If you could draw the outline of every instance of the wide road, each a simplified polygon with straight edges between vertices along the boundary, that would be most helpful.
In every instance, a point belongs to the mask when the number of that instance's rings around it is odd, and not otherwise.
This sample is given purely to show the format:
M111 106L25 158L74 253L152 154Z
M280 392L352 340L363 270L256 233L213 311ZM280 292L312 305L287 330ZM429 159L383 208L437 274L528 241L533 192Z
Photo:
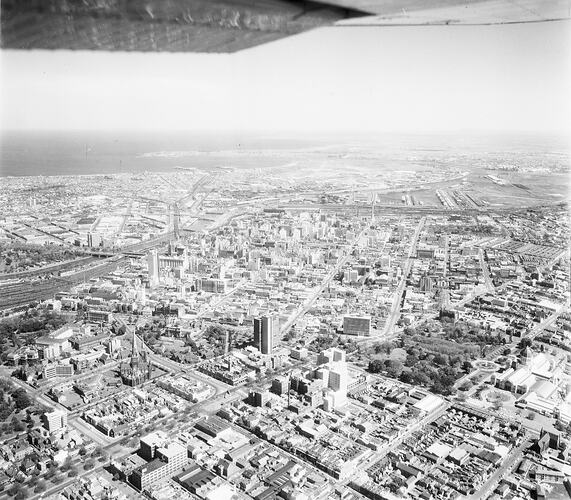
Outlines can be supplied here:
M101 464L88 471L85 471L72 478L68 478L59 484L48 488L42 493L33 495L29 497L28 496L29 500L37 499L41 499L48 498L74 483L78 482L79 478L87 476L94 474L96 477L98 472L102 470L105 466L105 464Z
M507 473L509 473L517 462L522 456L523 451L530 445L530 442L526 436L520 445L514 449L510 451L502 464L478 490L474 494L464 497L468 500L477 500L486 499L493 491L499 482L505 475Z
M223 304L233 295L239 290L246 286L249 282L245 279L243 279L237 283L235 287L225 293L202 311L196 315L199 318L201 318L208 313L213 312L219 307Z
M312 306L315 301L323 291L331 282L336 275L348 261L352 252L357 246L366 233L367 229L366 227L355 239L351 246L347 250L343 256L339 259L336 264L327 274L321 283L321 284L314 288L312 293L302 306L297 309L281 328L281 336L283 337L299 318L305 314Z
M444 400L442 404L431 412L426 414L417 422L413 424L391 441L383 446L364 462L359 465L362 470L366 470L383 458L388 454L393 451L414 433L444 415L451 405L448 401ZM358 405L355 401L351 402Z
M14 384L23 389L28 393L31 399L49 408L65 411L68 416L68 426L76 429L81 435L86 435L100 445L105 445L110 443L109 439L78 417L71 415L67 408L53 400L38 390L32 389L29 385L22 381L12 377L10 379Z
M491 279L488 265L484 257L484 253L483 248L480 247L478 250L479 252L479 259L484 279L485 284L489 293L493 292L495 288Z
M385 324L383 335L384 336L390 335L393 331L396 322L400 316L400 311L403 293L406 285L406 282L412 266L412 259L416 252L416 250L420 233L426 221L426 217L422 217L416 228L408 254L405 263L401 280L394 295L393 302L390 314Z

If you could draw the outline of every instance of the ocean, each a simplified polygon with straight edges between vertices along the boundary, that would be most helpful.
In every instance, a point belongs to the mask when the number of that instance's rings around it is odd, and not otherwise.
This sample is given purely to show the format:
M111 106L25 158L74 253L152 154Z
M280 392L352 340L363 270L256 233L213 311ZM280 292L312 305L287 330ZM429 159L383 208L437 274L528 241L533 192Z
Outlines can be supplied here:
M145 153L180 151L210 152L243 148L296 148L310 144L299 140L293 141L289 140L251 139L246 144L240 137L230 135L169 133L165 134L110 132L4 132L1 137L0 146L0 176L39 176L105 174L122 172L163 171L173 169L174 166L203 168L223 166L219 159L201 157L199 163L196 156L184 156L175 158L166 156L144 157ZM238 167L252 166L250 160L243 158L238 160Z
M208 169L223 167L246 168L259 168L283 165L289 161L288 152L295 152L299 156L300 151L322 152L324 161L333 156L337 158L345 151L382 151L389 154L444 152L478 152L503 151L551 155L568 157L570 147L568 138L525 135L439 134L384 134L355 136L340 134L307 138L292 133L279 135L257 134L203 134L176 132L160 133L139 132L135 133L117 132L24 132L3 131L0 137L0 176L40 176L109 174L121 172L168 171L178 167ZM265 151L273 151L279 154L257 154Z

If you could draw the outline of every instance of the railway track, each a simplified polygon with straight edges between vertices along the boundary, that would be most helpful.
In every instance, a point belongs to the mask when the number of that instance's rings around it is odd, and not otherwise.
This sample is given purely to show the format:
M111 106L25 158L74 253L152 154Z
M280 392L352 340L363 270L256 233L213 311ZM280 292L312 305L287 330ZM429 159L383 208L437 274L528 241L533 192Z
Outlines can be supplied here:
M0 284L0 310L5 310L23 306L36 301L46 300L53 297L55 293L67 290L71 287L92 278L101 276L113 271L126 257L118 253L101 264L84 270L80 270L64 277L52 277L42 280L37 279L16 283ZM172 231L148 240L121 249L122 253L142 252L167 242L172 236Z
M0 287L0 310L3 310L25 305L34 302L48 299L53 297L55 293L66 290L73 286L97 276L101 276L114 270L123 259L120 259L113 262L106 263L84 271L80 271L64 278L60 277L52 277L45 280L38 280L19 283L11 283Z

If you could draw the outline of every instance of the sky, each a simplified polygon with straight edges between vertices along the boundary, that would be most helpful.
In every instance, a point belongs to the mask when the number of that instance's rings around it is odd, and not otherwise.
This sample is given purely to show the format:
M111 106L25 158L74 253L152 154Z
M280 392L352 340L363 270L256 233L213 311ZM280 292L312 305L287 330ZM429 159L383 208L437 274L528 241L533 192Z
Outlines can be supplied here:
M0 52L0 125L3 130L151 130L228 131L240 130L311 133L332 132L428 132L457 131L571 133L571 21L495 26L366 27L335 27L319 29L234 54L134 53L71 51L22 51L4 50Z

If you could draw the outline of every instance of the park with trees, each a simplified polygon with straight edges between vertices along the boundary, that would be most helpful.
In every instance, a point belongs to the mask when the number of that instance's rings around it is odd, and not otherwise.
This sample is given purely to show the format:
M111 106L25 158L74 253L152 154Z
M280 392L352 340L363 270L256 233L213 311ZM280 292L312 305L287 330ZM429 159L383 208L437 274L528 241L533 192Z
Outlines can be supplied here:
M31 344L39 337L43 336L59 328L67 323L69 319L66 315L51 310L35 308L30 308L22 314L13 316L0 320L0 360L5 361L8 353L11 349L20 347L24 345Z
M447 395L451 394L456 381L472 369L472 361L481 356L486 347L505 343L503 337L479 327L470 326L464 322L451 322L445 321L436 321L418 328L405 328L400 338L393 342L378 343L370 347L368 370L372 373L380 373L410 384L423 386L438 394Z

